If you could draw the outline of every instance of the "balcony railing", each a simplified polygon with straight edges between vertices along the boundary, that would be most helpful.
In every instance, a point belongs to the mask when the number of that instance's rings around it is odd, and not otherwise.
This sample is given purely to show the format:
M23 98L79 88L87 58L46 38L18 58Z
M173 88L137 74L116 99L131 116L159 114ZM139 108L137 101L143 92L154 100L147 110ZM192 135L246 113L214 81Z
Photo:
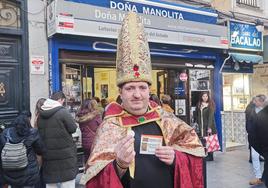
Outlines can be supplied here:
M237 3L242 5L251 6L249 7L259 8L258 1L259 0L236 0Z

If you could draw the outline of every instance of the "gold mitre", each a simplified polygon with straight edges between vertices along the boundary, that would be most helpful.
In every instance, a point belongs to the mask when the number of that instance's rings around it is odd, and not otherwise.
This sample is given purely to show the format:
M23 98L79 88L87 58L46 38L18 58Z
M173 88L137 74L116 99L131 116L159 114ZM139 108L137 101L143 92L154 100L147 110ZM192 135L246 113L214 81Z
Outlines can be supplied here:
M120 31L117 43L116 71L117 73L117 85L119 86L126 82L137 81L145 81L152 85L152 72L150 54L149 47L147 39L142 22L136 13L130 12L125 16L123 21L121 30Z

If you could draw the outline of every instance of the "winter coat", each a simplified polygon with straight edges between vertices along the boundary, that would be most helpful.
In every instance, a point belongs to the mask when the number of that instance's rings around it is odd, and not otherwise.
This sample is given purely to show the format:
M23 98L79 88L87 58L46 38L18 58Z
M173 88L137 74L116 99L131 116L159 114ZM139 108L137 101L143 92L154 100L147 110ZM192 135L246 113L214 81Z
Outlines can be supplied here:
M252 102L248 105L247 106L245 111L245 115L246 123L245 121L246 129L247 133L251 132L252 127L254 124L254 119L256 116L257 115L255 111L255 106L253 102Z
M216 128L214 114L214 109L212 108L206 107L201 110L201 108L197 107L196 108L196 114L197 118L196 119L198 126L199 131L197 131L198 135L202 137L207 136L208 136L207 132L209 128L212 130L212 134L216 134Z
M69 112L61 105L56 101L50 100L52 99L47 99L44 104L41 108L42 110L40 113L38 120L38 128L40 135L43 140L46 150L43 156L42 170L43 174L43 178L45 183L56 183L63 182L75 179L78 171L77 162L77 149L72 137L72 133L76 131L77 127L75 122L73 118Z
M12 143L16 143L21 142L24 138L24 146L25 144L27 150L28 164L26 168L19 170L13 170L11 171L3 170L1 164L1 169L5 183L15 186L21 187L26 186L32 186L39 182L40 177L39 174L39 166L37 160L36 154L40 155L44 152L44 148L40 137L37 129L31 128L28 134L23 136L17 134L16 128L12 126L12 128L5 129L1 136L0 137L0 148L2 152L2 150L7 140L7 132L9 129L9 133L11 138L10 142Z
M80 129L82 134L82 145L83 149L90 151L96 132L96 131L98 127L101 123L102 121L101 114L97 111L89 113L87 113L82 115L78 115L76 116L76 120L79 124Z
M264 156L265 159L268 160L268 141L267 137L268 133L268 106L264 107L259 113L257 113L254 125L251 129L248 136L249 136L249 143L260 155Z

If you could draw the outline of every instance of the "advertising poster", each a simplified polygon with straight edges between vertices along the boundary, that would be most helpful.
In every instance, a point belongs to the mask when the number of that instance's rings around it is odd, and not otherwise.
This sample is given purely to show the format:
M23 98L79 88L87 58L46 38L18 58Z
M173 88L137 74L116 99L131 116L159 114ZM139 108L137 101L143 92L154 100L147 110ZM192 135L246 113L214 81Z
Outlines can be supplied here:
M108 98L108 84L102 84L101 87L101 98Z
M176 99L175 102L175 115L184 116L186 115L186 100L184 99Z
M196 69L189 71L190 77L190 83L191 91L198 91L209 90L210 88L209 82L210 78L210 70Z
M41 74L41 75L45 73L44 69L45 59L44 61L44 56L31 56L31 64L30 62L31 70L31 74Z

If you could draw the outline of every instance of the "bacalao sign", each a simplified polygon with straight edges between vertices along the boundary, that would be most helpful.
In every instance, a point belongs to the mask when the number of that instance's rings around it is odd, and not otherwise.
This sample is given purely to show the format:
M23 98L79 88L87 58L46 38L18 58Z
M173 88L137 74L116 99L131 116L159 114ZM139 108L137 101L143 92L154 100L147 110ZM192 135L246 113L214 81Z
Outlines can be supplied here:
M118 31L120 30L122 21L127 11L119 10L121 6L110 3L111 8L101 6L91 5L96 1L81 1L77 2L62 0L55 0L47 7L48 33L49 37L56 33L70 34L74 35L89 36L107 38L118 38ZM145 26L145 30L148 36L148 40L152 42L170 44L175 44L193 46L227 49L228 48L227 33L227 27L210 24L191 21L186 20L182 20L187 14L172 13L163 11L155 11L153 15L147 14L139 13L141 19ZM151 9L144 9L136 7L138 13L140 9L141 10L153 12ZM200 11L195 10L193 11L201 14ZM155 13L163 15L162 16L154 15ZM213 14L209 12L203 14ZM112 7L117 6L117 9Z
M259 32L254 24L247 23L235 21L230 20L232 21L229 21L229 33L230 49L236 49L250 51L263 51L263 36L262 32Z

